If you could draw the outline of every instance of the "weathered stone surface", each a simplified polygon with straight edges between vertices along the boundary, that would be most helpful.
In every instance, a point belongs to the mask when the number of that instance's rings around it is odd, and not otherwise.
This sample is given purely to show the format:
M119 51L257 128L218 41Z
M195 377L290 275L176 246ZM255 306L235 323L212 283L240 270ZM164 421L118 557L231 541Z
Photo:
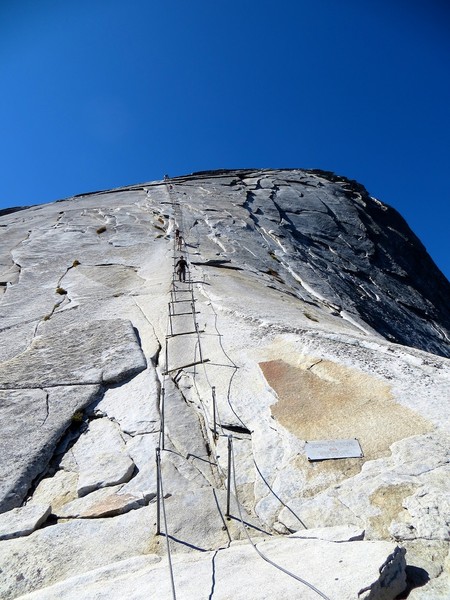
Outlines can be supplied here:
M26 506L19 508L15 508L5 513L0 514L0 540L5 540L29 535L43 523L51 513L51 506L35 504L31 506Z
M375 589L380 579L378 569L393 549L392 536L406 549L408 584L414 593L441 590L448 547L449 433L450 361L428 352L449 356L449 286L397 213L369 196L362 186L325 172L249 170L180 177L166 185L161 182L86 196L1 216L3 240L0 265L8 284L1 289L0 442L4 510L19 505L28 493L27 504L49 502L60 521L25 538L0 542L8 573L7 594L20 595L36 586L43 597L133 596L137 580L159 597L171 597L166 558L152 566L139 554L166 554L164 538L153 539L156 484L155 450L162 442L159 434L161 389L165 391L165 429L162 474L171 542L184 597L252 597L256 590L271 597L306 598L309 592L283 574L275 578L272 567L231 540L242 536L233 499L231 521L221 521L227 484L229 434L233 434L232 479L247 522L274 535L266 542L276 558L297 568L302 560L323 582L323 547L343 571L330 571L329 597L357 597L356 578L361 575L361 597L393 597L403 576L399 561L387 568L384 588ZM309 463L304 452L306 440L358 437L365 457ZM175 228L182 229L191 283L172 285ZM137 540L122 542L122 530L130 523ZM217 438L213 437L213 386L216 400ZM381 553L360 566L375 546ZM122 569L123 561L130 561L130 577ZM345 542L363 534L368 541ZM308 558L293 550L307 547ZM46 475L34 491L37 476ZM55 447L70 424L69 434ZM10 569L20 580L9 579Z
M28 503L29 505L49 503L52 508L52 512L56 515L59 508L77 498L77 492L78 474L75 472L60 470L53 475L45 478L40 481Z
M324 172L318 173L296 171L287 174L285 183L282 174L273 172L273 187L247 192L244 175L238 172L232 187L215 179L203 180L199 189L184 202L192 208L192 219L186 213L187 224L196 226L190 233L202 240L202 253L207 249L206 238L210 239L222 258L231 257L234 265L245 264L262 273L270 271L273 284L281 289L287 285L307 300L335 307L338 312L342 309L390 339L449 356L448 333L436 338L435 322L449 330L449 315L440 300L450 295L449 284L424 252L423 247L397 212L369 196L362 186ZM214 208L214 200L223 192L230 203L228 213L218 210L213 221L203 207ZM242 228L237 226L238 219L247 225ZM203 208L203 219L199 218L197 211ZM383 311L378 308L382 303Z
M364 539L364 531L355 527L351 527L346 525L338 526L326 528L310 529L303 530L289 536L290 538L309 539L318 539L337 542L346 542L362 540Z
M67 503L57 509L53 509L53 513L60 519L79 518L91 518L110 517L125 513L131 510L138 508L144 504L143 499L129 494L118 494L122 486L119 485L101 489L94 491L83 497Z
M447 597L446 592L450 585L450 548L449 543L417 539L415 540L402 542L402 546L406 548L408 585L406 592L411 592L408 597L417 597L423 599L428 597L437 600L442 600Z
M34 479L44 472L60 439L70 425L72 416L77 410L81 410L97 398L100 390L99 386L88 385L84 386L62 386L57 388L26 390L0 390L0 409L2 433L0 440L0 512L19 506L24 499Z
M178 453L191 461L207 480L213 484L217 475L214 462L210 460L208 450L206 446L203 431L204 425L199 414L188 405L175 386L169 383L166 388L165 401L165 429L167 434Z
M134 463L137 471L133 478L121 488L120 493L129 494L149 500L153 499L156 495L157 484L156 479L156 449L159 444L159 434L155 434L137 435L126 442L126 451Z
M126 482L131 478L135 468L135 464L126 452L125 444L118 427L108 419L104 418L92 421L87 431L81 435L73 447L72 451L78 468L78 484L77 488L78 496L83 496L96 489Z
M133 462L128 456L118 453L111 453L106 452L97 454L96 462L90 469L86 464L84 470L81 471L78 482L78 495L81 497L96 489L107 486L128 481L132 476L135 466Z
M409 600L447 600L450 596L450 572L448 569L447 572L442 574L423 588L415 588L408 596Z
M226 492L209 487L170 496L165 502L169 534L176 543L172 548L174 552L186 552L186 547L194 548L201 551L226 548L232 540L245 539L246 535L241 526L240 515L236 502L232 496L230 500L230 519L226 519ZM242 517L249 535L256 538L263 535L264 531L259 521L247 513L244 508L241 508Z
M108 383L113 383L138 373L147 367L131 324L123 320L92 322L35 338L28 350L4 363L0 364L0 378L2 389L39 388L55 385L70 385Z
M126 450L136 466L137 473L129 482L122 486L119 494L130 494L148 500L153 499L156 495L157 486L156 473L156 449L159 445L159 434L148 434L144 435L138 435L127 441ZM161 454L161 466L164 483L164 493L170 495L187 491L193 491L199 488L209 486L209 483L202 473L191 461L187 461L183 455L182 457L167 439L165 449Z
M436 434L407 439L391 445L392 457L366 462L359 473L310 498L299 498L290 502L290 507L308 527L335 526L343 522L364 528L368 537L374 539L395 534L398 540L420 538L448 541L448 527L445 523L448 518L447 502L443 498L448 482L448 435ZM277 517L288 529L298 529L298 522L290 511L284 508ZM424 483L428 490L428 482L433 482L429 496L424 489Z
M20 324L4 330L0 330L0 362L6 361L23 352L29 347L33 338L37 326L37 322L29 322L24 324Z
M329 598L348 600L359 598L378 600L392 600L404 587L404 555L391 544L384 542L352 542L339 544L323 541L278 539L258 542L257 546L261 553L319 590ZM192 555L180 554L173 557L174 582L176 592L186 597L202 600L207 598L247 600L250 592L252 600L267 600L275 597L307 600L314 600L319 596L315 590L264 561L248 543L237 543L226 550L199 554L194 563ZM28 600L54 600L63 597L69 600L92 598L94 594L98 600L132 597L138 600L146 598L159 599L168 599L172 597L171 583L166 560L158 561L154 555L129 559L73 578L49 588L24 596Z
M19 597L28 592L45 587L62 580L120 560L149 553L155 528L155 505L128 512L123 515L106 519L78 519L36 531L28 537L5 541L0 544L0 563L2 571L0 581L0 592L2 599L7 600Z
M159 432L160 424L158 407L159 403L159 383L156 378L154 368L149 368L135 377L125 385L118 385L110 387L96 407L96 413L103 414L120 425L122 431L131 435Z
M416 587L409 594L408 598L412 600L447 600L450 596L450 551L449 551L445 560L444 561L442 570L437 577L433 579L427 584L427 580L423 581L420 581L420 587ZM423 569L418 568L419 574L423 574Z
M406 523L391 523L390 532L395 539L401 539L405 540L418 538L422 539L450 541L450 501L448 493L445 490L445 486L450 479L450 470L448 467L441 470L441 485L437 488L432 488L430 484L417 490L413 495L406 498L403 503L403 508L407 510L408 519Z
M130 323L122 320L95 322L35 338L28 349L0 365L1 405L3 432L1 446L0 468L2 472L2 491L0 495L0 511L18 505L34 478L44 470L59 439L70 424L72 415L92 402L99 392L99 387L93 384L118 381L145 368L145 361Z
M79 302L82 298L89 297L87 298L97 297L103 300L109 296L124 294L130 295L137 294L146 281L136 274L137 269L130 266L109 264L107 265L90 265L80 264L77 268L70 271L64 279L64 283L71 292L71 297L75 302Z

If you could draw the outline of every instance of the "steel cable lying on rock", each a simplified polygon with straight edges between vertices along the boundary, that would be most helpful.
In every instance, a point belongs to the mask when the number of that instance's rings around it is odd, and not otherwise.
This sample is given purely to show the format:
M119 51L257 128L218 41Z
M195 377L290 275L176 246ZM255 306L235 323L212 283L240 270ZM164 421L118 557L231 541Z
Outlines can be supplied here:
M299 576L291 572L273 561L261 552L251 538L245 526L240 505L238 498L235 470L235 460L233 444L231 444L232 469L233 475L234 496L238 509L240 522L249 542L261 558L270 564L274 567L308 587L313 591L326 600L332 600L312 584Z
M159 455L159 447L157 451L158 487L158 495L160 496L163 515L164 525L164 534L166 539L166 543L169 567L171 582L172 594L173 600L176 600L176 594L172 562L171 555L166 513L163 483L162 474L161 463ZM159 511L159 504L158 509Z

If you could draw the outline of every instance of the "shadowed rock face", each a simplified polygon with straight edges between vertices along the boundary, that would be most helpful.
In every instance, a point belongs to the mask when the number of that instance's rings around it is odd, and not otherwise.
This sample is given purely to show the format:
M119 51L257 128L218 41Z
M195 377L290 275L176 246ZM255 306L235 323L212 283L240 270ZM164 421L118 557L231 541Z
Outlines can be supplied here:
M398 213L369 196L361 185L326 172L297 170L240 170L207 172L75 197L51 204L0 213L0 596L8 600L31 595L35 598L147 598L150 589L160 598L171 597L164 541L155 534L157 481L155 454L160 457L167 532L175 567L175 586L184 598L316 599L314 586L331 599L393 600L406 587L422 585L440 600L450 597L448 518L450 408L446 402L450 388L448 283ZM309 462L305 441L358 438L364 457ZM226 519L229 434L233 450L231 517ZM178 281L174 265L183 253L189 265L185 284ZM248 544L249 534L260 551L295 577L274 569ZM182 253L176 247L175 229L182 230Z
M246 267L269 275L275 287L293 292L301 298L335 312L367 329L374 330L389 340L445 356L450 357L450 284L433 262L424 247L396 210L370 197L363 185L328 172L294 170L290 171L237 172L201 174L202 182L196 176L176 179L188 190L186 203L194 210L190 233L203 241L208 236L219 256L232 260L228 266Z

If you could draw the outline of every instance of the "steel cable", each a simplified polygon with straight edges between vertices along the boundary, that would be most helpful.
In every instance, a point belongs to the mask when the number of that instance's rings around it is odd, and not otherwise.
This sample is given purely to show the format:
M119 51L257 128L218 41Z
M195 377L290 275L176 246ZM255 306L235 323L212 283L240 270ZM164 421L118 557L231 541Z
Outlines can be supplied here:
M214 327L218 337L221 350L223 354L230 364L235 370L230 377L228 385L227 400L230 409L237 419L245 429L249 429L237 412L231 401L231 390L234 378L239 368L228 354L223 346L222 337L217 325L218 315L214 309L212 301L204 286L202 286L202 292L209 301L211 309L214 315ZM257 472L259 476L272 495L279 501L281 505L288 509L291 514L298 520L302 527L307 528L303 522L295 513L273 490L262 473L254 457L252 458ZM210 420L207 414L207 410L200 396L197 385L195 381L196 368L194 365L194 385L201 404L204 417L209 429L211 429ZM203 364L203 368L206 380L212 392L213 387L207 375L207 365ZM219 412L218 403L216 403L217 410L219 417L219 426L222 432L222 436L227 434L224 434ZM201 354L200 343L200 334L196 326L199 350ZM180 210L180 221L182 219Z
M176 594L174 578L170 547L169 536L167 524L167 519L166 514L164 494L163 486L162 471L160 462L158 463L159 473L159 480L161 496L161 503L163 511L162 510L163 514L166 543L168 558L169 568L170 572L171 584L173 600L176 600Z
M274 567L306 586L326 600L330 600L330 598L324 594L309 582L279 565L266 556L259 550L250 537L244 523L242 512L238 497L236 478L234 448L231 444L232 467L233 475L234 496L238 509L241 525L244 530L248 540L261 558ZM232 383L239 367L232 360L225 351L217 325L217 314L214 309L208 294L203 290L205 294L209 299L215 317L214 324L219 340L220 347L224 355L235 369L229 381L227 398L230 408L242 425L248 429L233 407L230 399ZM162 477L161 475L160 479L162 503L167 545L169 562L171 573L172 590L174 599L176 598L171 559L170 552L170 545L168 540L167 523L164 499ZM193 312L194 326L197 336L194 353L197 354L198 350L201 356L201 347L200 333L195 315L195 300L193 291L192 279L189 272L189 289L191 292L194 309ZM265 484L281 504L290 510L303 526L305 526L302 522L295 514L273 491L263 476L254 458L253 459L257 472ZM196 369L194 364L194 383L202 408L205 420L210 429L210 423L205 406L200 396L195 380ZM211 450L214 456L216 465L219 471L224 475L224 473L218 462L216 451L214 447ZM213 388L207 374L206 365L203 365L206 381L212 391ZM221 437L225 437L223 433L222 423L219 420L219 425L222 431ZM182 215L180 210L180 217L176 222L178 225L182 220ZM172 284L172 288L175 288L175 277L173 277ZM185 240L183 240L185 245L185 253L188 254ZM172 200L173 207L175 212L175 206ZM166 373L168 370L168 365L166 365ZM164 437L164 430L161 435Z
M231 444L232 469L233 475L234 496L238 509L240 522L243 529L244 530L248 540L261 558L273 566L306 586L326 600L332 600L312 584L299 576L291 572L273 561L261 552L251 538L245 526L240 505L238 498L236 479L234 449L233 444Z
M224 355L235 369L229 380L227 399L228 405L235 416L244 428L248 430L248 428L236 411L231 402L231 389L233 384L233 380L239 368L234 362L224 349L222 341L222 337L217 326L217 322L218 316L215 310L214 310L212 301L209 295L205 289L203 289L203 293L209 300L212 311L215 316L214 325L219 338L219 344ZM253 456L253 461L258 474L271 493L299 522L307 530L306 526L300 518L273 490L264 477L254 457ZM222 423L220 425L223 434ZM206 365L203 366L206 370Z

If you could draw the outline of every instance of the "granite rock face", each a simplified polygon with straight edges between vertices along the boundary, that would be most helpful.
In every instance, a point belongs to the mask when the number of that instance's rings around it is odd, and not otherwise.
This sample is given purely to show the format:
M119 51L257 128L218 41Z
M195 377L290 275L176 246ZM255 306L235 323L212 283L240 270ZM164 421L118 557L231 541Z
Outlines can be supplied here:
M206 172L81 196L50 204L0 213L0 316L0 597L5 598L173 598L172 582L182 598L314 598L392 600L401 592L413 598L449 598L450 382L450 286L399 214L368 194L360 184L324 171L286 170ZM326 444L358 438L363 457L308 461L305 441L322 440ZM182 254L188 261L187 283L179 282L175 264Z
M267 172L261 173L242 172L204 177L203 185L184 179L179 180L191 191L185 203L191 205L191 218L186 222L190 235L204 242L209 241L211 256L229 260L228 268L235 266L264 275L279 290L285 289L312 304L336 313L367 330L374 330L389 340L450 357L450 309L449 304L450 284L436 267L420 242L395 210L370 197L363 186L330 173L318 171ZM222 210L222 195L227 199L226 210Z

